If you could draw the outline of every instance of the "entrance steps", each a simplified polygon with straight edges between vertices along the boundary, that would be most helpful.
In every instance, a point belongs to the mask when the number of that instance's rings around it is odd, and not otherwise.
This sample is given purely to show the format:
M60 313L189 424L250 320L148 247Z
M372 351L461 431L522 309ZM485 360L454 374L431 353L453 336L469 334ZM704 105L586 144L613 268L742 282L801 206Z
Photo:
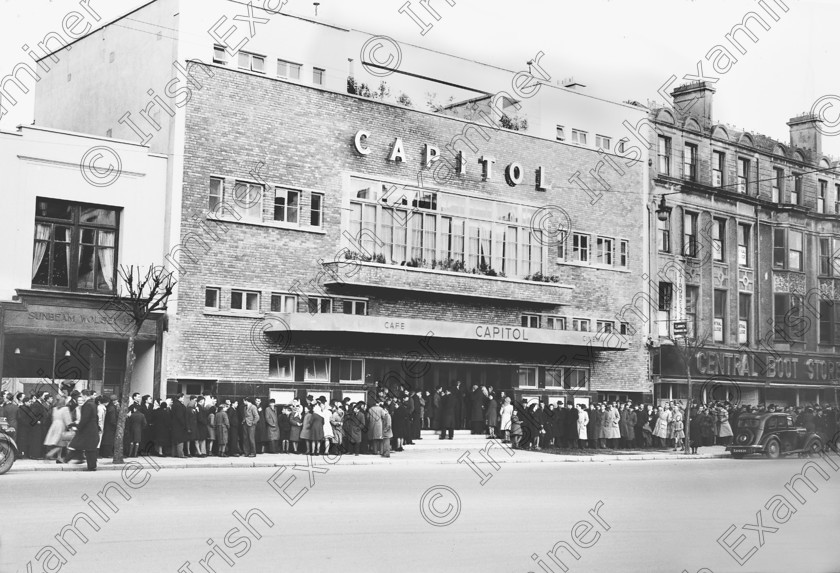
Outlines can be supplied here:
M475 450L484 448L489 440L486 435L472 435L469 430L455 430L453 434L453 439L439 440L440 433L432 430L421 430L421 440L414 440L414 444L405 447L405 451L408 452L421 450L425 451L430 450Z

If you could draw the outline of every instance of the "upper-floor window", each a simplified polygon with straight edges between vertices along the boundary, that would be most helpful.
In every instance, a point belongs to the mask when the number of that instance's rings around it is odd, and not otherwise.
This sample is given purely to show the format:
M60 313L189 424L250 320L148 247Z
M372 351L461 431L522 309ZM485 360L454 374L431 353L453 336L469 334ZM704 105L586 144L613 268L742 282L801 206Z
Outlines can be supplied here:
M614 329L614 321L596 321L596 328L598 333L602 333L607 334L612 333Z
M324 85L325 77L325 70L320 68L313 68L313 84L317 85L322 86Z
M596 237L596 263L600 265L613 265L614 249L614 240L609 238L601 237Z
M588 133L584 131L573 129L572 132L572 142L581 145L587 145L587 137Z
M581 318L573 318L572 322L573 330L581 332L590 332L590 320Z
M116 209L102 206L75 203L59 200L37 198L36 203L34 249L32 263L32 285L77 290L114 292L115 288L117 261L116 246L119 224L119 214Z
M221 289L217 287L207 287L205 290L205 309L218 310L220 307Z
M265 56L240 51L238 54L238 65L239 69L261 73L265 73Z
M602 149L609 152L611 145L611 138L601 135L596 135L596 148Z
M801 174L792 174L794 180L794 184L790 194L790 204L796 205L800 205L802 194L802 178Z
M670 164L671 152L671 139L672 138L660 135L658 138L658 170L660 174L667 175L671 174Z
M696 144L686 143L684 149L684 178L690 181L696 181L697 177L697 154L698 148Z
M564 126L560 125L556 125L556 140L559 141L565 141L565 130Z
M566 330L566 318L558 316L547 316L546 319L546 328L556 330Z
M260 293L255 291L232 290L231 295L231 310L251 312L259 312L260 308Z
M737 191L742 194L748 194L749 184L750 159L738 158Z
M228 61L228 55L224 46L218 45L214 45L213 60L213 64L227 65Z
M284 60L278 59L277 64L277 73L278 77L299 80L301 72L301 64L294 63Z
M292 313L297 312L297 298L295 295L283 294L271 294L271 312Z
M738 224L738 262L739 266L750 267L750 252L751 226L746 224Z
M671 252L671 213L666 211L664 220L657 219L657 227L658 231L657 236L657 243L659 251L669 253Z
M619 243L618 266L625 268L629 266L629 242L625 240L621 240Z
M589 262L590 258L590 254L589 235L574 233L573 236L573 253L574 261L579 262Z
M309 314L328 313L332 313L332 299L324 297L307 297L307 305Z
M320 193L312 193L310 200L310 225L316 227L321 227L323 224L323 201L324 195Z
M772 202L778 204L783 203L785 175L783 168L773 168L774 176L772 180Z
M300 196L300 192L295 190L288 190L277 188L275 191L274 216L274 220L294 224L298 224L299 220Z
M722 151L712 150L712 187L722 187L725 182L725 155Z
M840 184L835 184L835 194L834 213L836 214L840 214Z
M726 342L727 323L726 319L727 315L727 291L723 290L715 289L713 297L713 310L714 314L713 321L713 340L716 342Z
M222 203L223 199L224 181L223 179L211 176L210 181L208 199L208 207L210 212L214 212L218 206Z
M541 328L541 316L537 315L523 314L521 317L521 324L523 327L536 328Z
M698 215L694 213L685 213L683 224L683 255L689 257L696 257L698 244L697 237L697 227Z
M712 234L713 260L718 261L724 261L726 244L725 246L726 223L725 220L719 219L714 219L713 222Z
M773 268L802 271L803 267L802 255L803 237L803 233L798 231L782 228L775 228L774 233L773 256Z
M234 197L228 202L240 215L243 219L250 220L262 220L262 202L264 187L259 184L242 181L236 181L234 188Z
M819 186L817 199L816 208L817 213L825 213L826 211L827 192L828 186L828 182L824 180L819 180Z
M347 299L342 301L342 308L343 314L363 315L367 315L367 301L363 300L353 300Z
M823 276L831 276L840 277L840 238L835 238L821 237L819 240L819 274Z

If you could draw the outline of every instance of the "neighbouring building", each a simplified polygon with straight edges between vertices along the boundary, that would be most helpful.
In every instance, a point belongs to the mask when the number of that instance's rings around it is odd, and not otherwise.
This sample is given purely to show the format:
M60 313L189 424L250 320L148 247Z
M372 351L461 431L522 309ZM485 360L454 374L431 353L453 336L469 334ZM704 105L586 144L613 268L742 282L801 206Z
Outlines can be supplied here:
M78 388L90 388L107 395L116 392L125 375L127 325L111 310L118 288L118 267L133 265L145 269L163 264L164 246L163 231L166 208L166 157L150 153L148 147L122 141L32 126L19 128L15 133L0 132L0 165L2 170L3 222L0 231L3 247L0 257L0 365L3 392L28 392L40 389L53 391L71 381ZM131 388L150 395L160 386L163 316L146 321L136 343L137 358Z
M840 368L840 178L837 162L822 153L820 128L817 117L804 115L791 118L789 144L714 122L712 111L714 87L698 81L673 90L673 106L652 109L652 202L650 225L656 230L651 242L650 301L658 311L652 355L656 398L662 400L687 398L687 370L673 342L675 324L687 323L688 337L704 343L688 355L695 398L755 403L795 404L836 401Z
M222 0L201 3L158 0L131 12L132 26L109 23L60 52L36 92L36 119L53 126L133 138L167 155L167 214L162 231L167 264L178 275L177 295L170 304L163 366L166 392L272 396L280 403L308 394L363 398L376 381L424 390L455 383L488 385L521 398L585 401L601 398L642 400L653 395L645 342L651 317L627 313L627 304L648 289L642 277L649 264L646 231L648 164L645 146L625 150L626 122L634 126L647 115L647 109L586 96L545 79L538 96L514 90L514 75L406 45L402 52L420 51L421 73L447 81L475 76L455 94L479 93L481 106L457 105L436 114L347 92L350 83L378 81L362 64L370 34L252 7L261 21L252 34L231 18L248 9L245 3ZM528 119L528 129L502 129L500 120L509 110L511 120ZM403 78L395 73L387 79L395 91ZM500 93L506 111L494 108Z

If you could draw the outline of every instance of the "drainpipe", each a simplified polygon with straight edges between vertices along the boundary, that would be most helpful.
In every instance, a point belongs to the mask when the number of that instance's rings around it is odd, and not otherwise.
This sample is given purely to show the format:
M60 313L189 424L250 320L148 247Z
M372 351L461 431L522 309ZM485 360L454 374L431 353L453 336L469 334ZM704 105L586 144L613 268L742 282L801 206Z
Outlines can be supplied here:
M760 300L760 284L761 278L759 266L760 262L760 238L759 234L760 230L760 205L755 205L755 248L754 246L755 255L753 268L754 268L755 307L755 313L754 313L756 325L755 332L757 337L760 338L758 317L760 314L759 310ZM759 156L755 154L757 196L760 195ZM764 385L764 393L763 400L766 404L768 382L765 372Z

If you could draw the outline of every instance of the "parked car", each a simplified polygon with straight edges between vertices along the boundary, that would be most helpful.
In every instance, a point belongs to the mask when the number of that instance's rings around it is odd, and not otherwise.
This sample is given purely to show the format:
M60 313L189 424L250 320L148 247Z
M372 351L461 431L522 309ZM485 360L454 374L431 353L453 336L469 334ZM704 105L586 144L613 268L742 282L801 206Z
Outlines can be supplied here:
M732 444L725 449L732 454L733 458L740 459L749 454L765 454L768 458L775 459L783 455L796 454L819 454L823 448L823 442L819 435L804 428L796 425L792 415L785 413L766 413L762 414L742 414L738 419L738 424Z
M7 424L6 418L0 416L0 475L6 473L12 466L18 454L18 449L14 439L15 435L15 429Z

